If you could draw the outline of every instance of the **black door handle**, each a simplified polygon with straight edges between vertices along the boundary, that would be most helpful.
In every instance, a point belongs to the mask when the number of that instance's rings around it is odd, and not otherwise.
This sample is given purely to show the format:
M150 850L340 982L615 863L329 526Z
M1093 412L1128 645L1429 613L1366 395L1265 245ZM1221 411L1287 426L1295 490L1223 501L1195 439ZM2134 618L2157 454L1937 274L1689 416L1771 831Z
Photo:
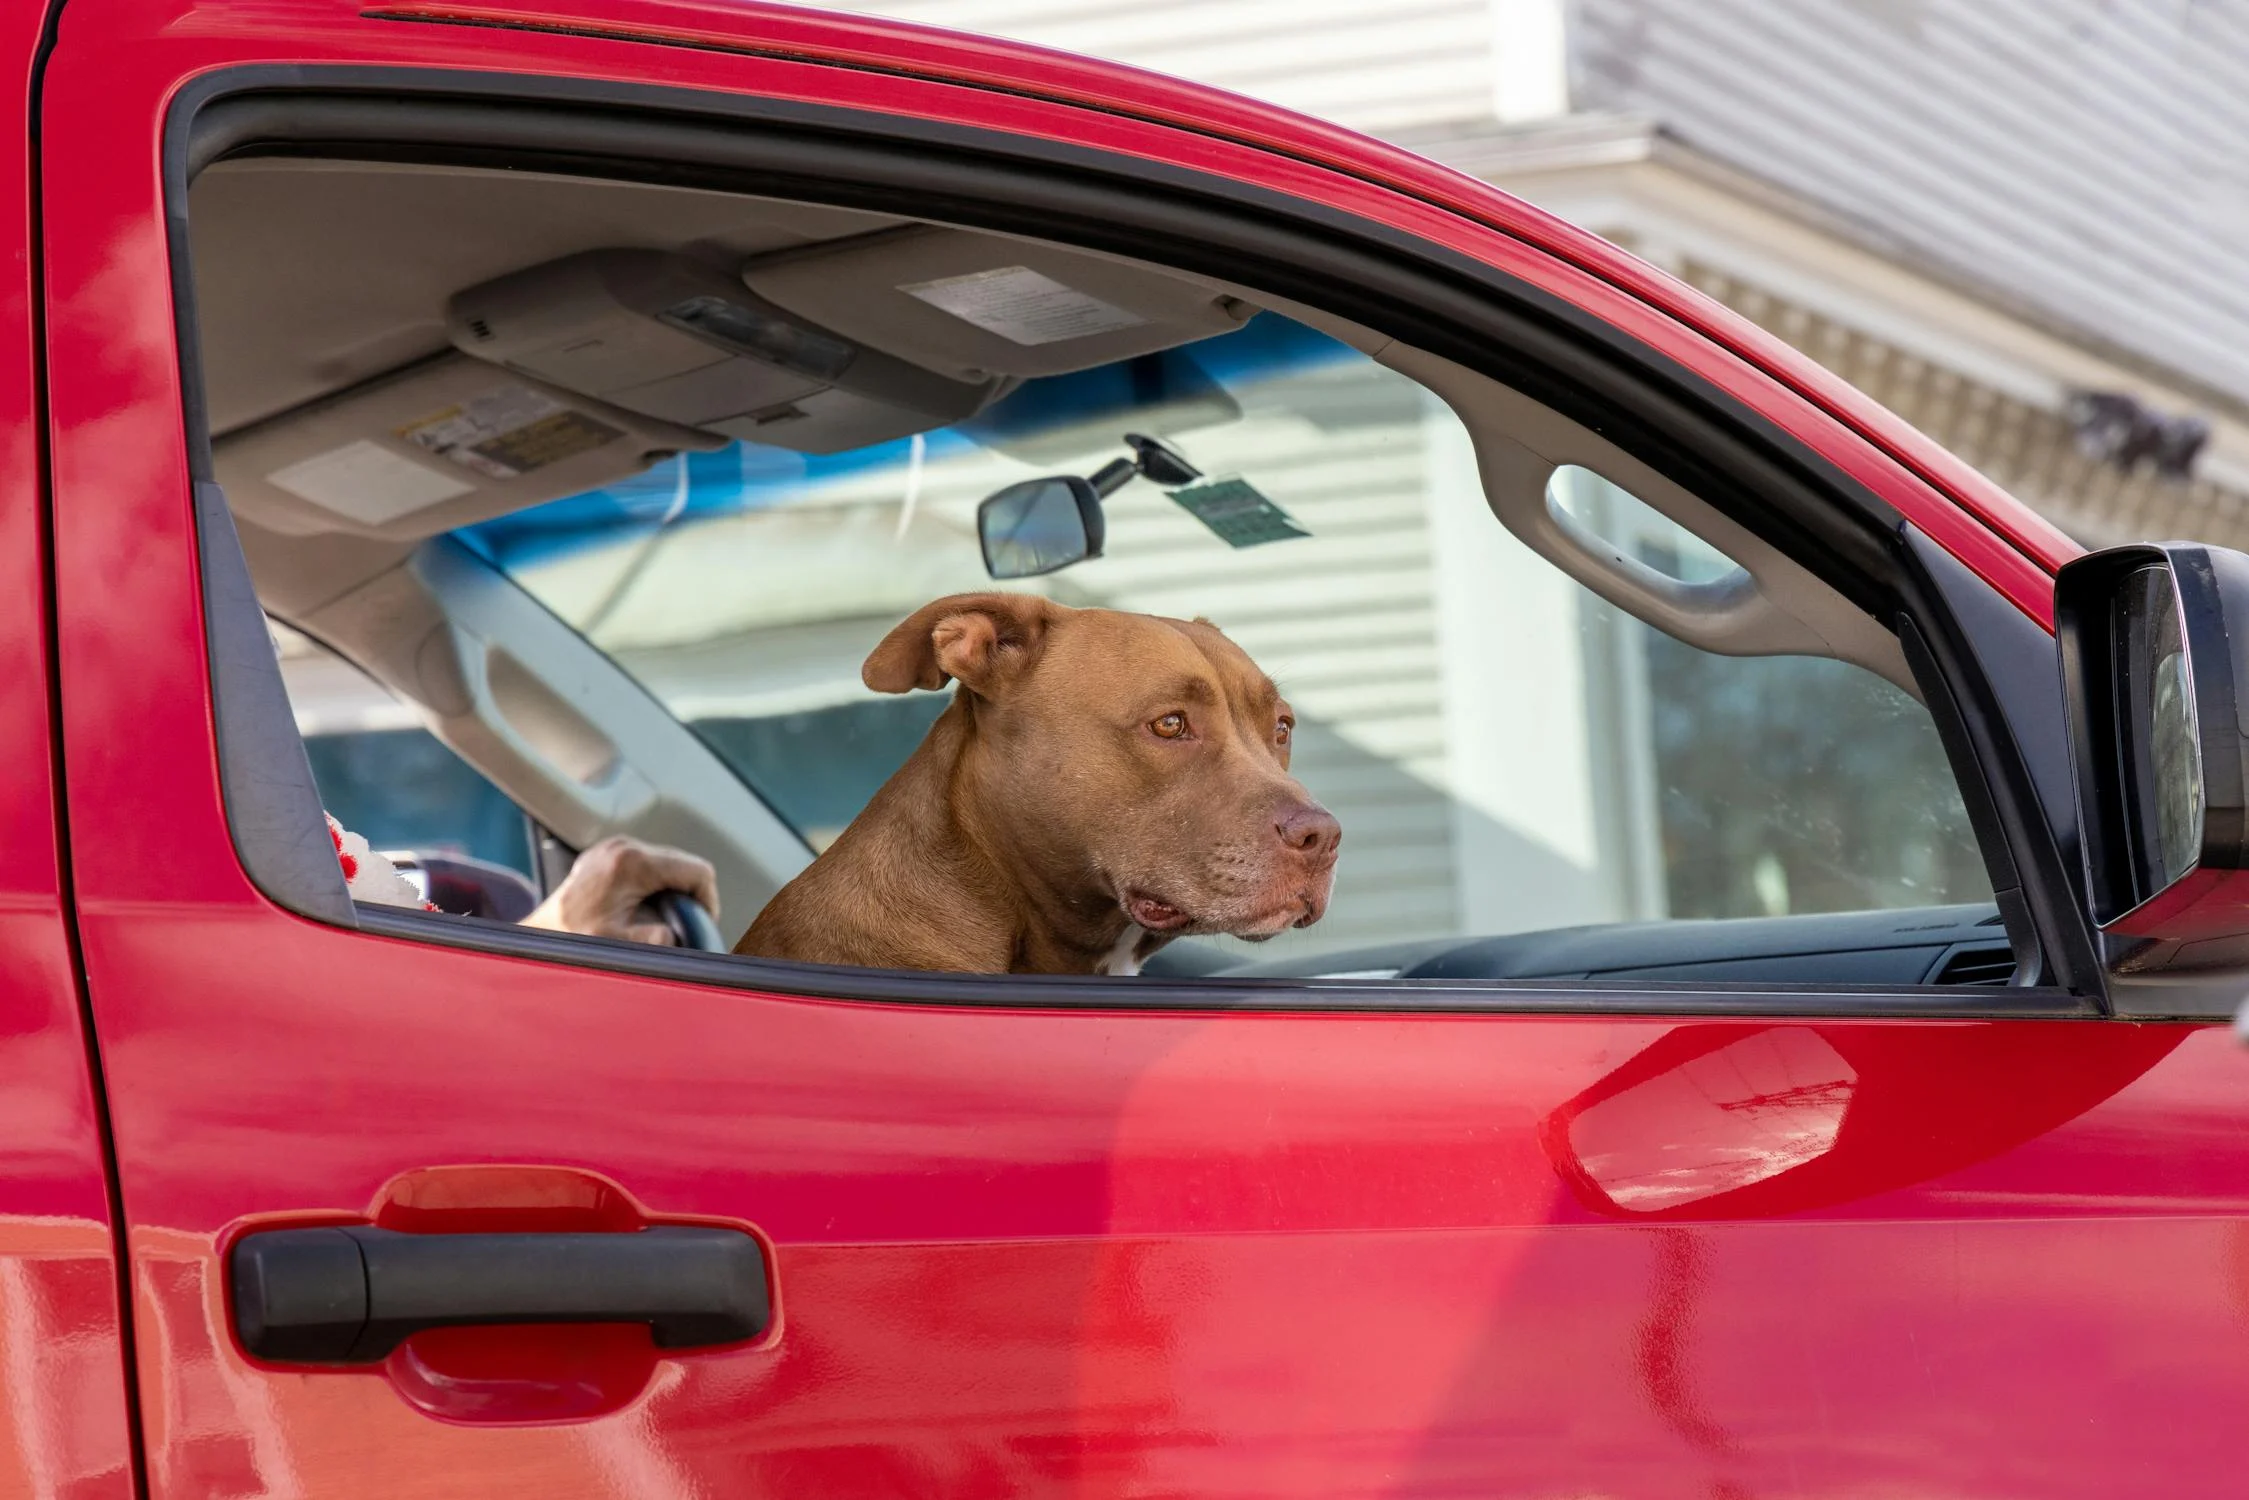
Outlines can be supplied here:
M413 1234L357 1225L253 1232L236 1241L229 1257L236 1329L244 1347L254 1356L280 1363L355 1365L379 1362L411 1333L436 1327L533 1323L645 1323L659 1348L676 1349L738 1342L759 1336L771 1321L765 1262L760 1242L740 1230L665 1225L626 1233L519 1233Z

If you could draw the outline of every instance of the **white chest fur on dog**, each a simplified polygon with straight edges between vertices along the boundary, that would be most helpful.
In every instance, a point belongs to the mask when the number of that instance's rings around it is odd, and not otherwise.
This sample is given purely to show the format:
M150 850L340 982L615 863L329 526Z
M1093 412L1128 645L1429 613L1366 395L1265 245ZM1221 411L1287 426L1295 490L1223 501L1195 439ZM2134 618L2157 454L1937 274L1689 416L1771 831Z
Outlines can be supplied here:
M1099 969L1101 973L1115 977L1136 977L1140 969L1138 950L1140 943L1147 935L1146 930L1137 924L1129 922Z

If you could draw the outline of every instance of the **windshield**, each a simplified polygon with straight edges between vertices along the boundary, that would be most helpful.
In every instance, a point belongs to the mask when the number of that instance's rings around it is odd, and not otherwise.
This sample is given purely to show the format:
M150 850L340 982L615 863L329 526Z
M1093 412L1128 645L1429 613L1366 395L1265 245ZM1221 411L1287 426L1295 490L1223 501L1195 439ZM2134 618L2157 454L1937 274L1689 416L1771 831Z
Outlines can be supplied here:
M836 455L808 455L748 443L667 459L633 480L455 532L613 658L700 735L815 849L824 847L908 753L946 702L942 694L882 697L860 686L859 662L896 620L942 594L999 589L1045 594L1062 602L1177 614L1208 613L1213 568L1232 573L1227 626L1279 678L1263 622L1289 616L1288 583L1364 566L1364 533L1385 530L1383 512L1421 505L1409 448L1417 441L1421 390L1338 342L1268 314L1233 335L1072 375L1030 380L970 423ZM1360 517L1340 514L1294 548L1235 554L1153 483L1134 483L1105 500L1108 553L1053 576L996 582L985 572L975 518L981 500L1020 479L1090 472L1126 453L1125 430L1171 437L1208 475L1254 474L1259 484L1316 514L1336 492L1355 489Z
M1989 890L1931 725L1917 703L1870 672L1828 659L1715 657L1657 634L1580 589L1505 533L1485 505L1471 444L1456 415L1416 383L1341 343L1268 312L1230 335L1069 375L1027 381L973 420L912 438L823 457L749 444L663 460L634 480L455 532L608 654L695 731L814 849L824 848L907 756L948 700L943 692L880 696L861 686L859 664L893 624L939 595L1001 588L1218 624L1272 675L1298 715L1295 773L1348 830L1331 916L1282 943L1322 948L1635 918L1787 914L1980 900ZM979 545L977 507L996 490L1046 476L1089 476L1132 455L1126 434L1158 436L1203 476L1187 486L1134 478L1102 500L1103 555L1043 576L994 583ZM1587 470L1556 476L1555 505L1652 565L1688 578L1729 570L1732 562ZM1233 478L1274 510L1247 533L1204 501Z

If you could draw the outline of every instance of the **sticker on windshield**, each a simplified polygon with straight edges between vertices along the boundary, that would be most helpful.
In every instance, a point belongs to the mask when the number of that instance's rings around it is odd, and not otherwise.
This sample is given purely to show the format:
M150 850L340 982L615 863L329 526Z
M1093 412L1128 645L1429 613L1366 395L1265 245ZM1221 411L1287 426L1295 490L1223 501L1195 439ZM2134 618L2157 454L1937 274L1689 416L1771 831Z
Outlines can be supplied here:
M1022 265L1007 267L900 286L898 290L965 321L1021 345L1036 346L1139 326L1147 322L1142 317L1075 289Z
M623 436L622 432L525 386L502 386L397 430L397 436L488 478L503 481L600 448Z
M1168 492L1169 497L1232 547L1240 548L1311 535L1283 510L1242 478L1223 478Z

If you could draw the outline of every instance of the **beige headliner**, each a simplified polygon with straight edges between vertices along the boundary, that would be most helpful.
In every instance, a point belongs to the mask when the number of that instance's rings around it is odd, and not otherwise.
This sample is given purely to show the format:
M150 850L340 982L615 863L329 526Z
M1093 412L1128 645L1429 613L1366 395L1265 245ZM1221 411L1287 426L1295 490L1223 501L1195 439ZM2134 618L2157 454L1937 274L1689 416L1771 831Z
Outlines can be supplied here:
M477 285L589 250L657 250L701 259L727 279L747 275L765 296L864 346L973 385L1087 368L1233 329L1257 311L1201 279L1037 241L746 195L529 172L286 158L219 163L191 189L189 225L215 468L239 521L282 537L351 532L370 542L403 543L625 479L668 452L719 447L728 439L611 405L598 396L458 352L447 325L448 303ZM479 399L508 393L573 409L610 440L505 478L488 470L429 465L410 432ZM1008 265L1027 267L1124 313L1124 324L1022 342L908 295L907 284L951 276L974 279ZM886 427L908 431L915 413L900 406Z
M204 379L213 433L217 436L451 347L443 315L453 293L500 275L589 248L663 248L704 254L731 267L750 256L878 231L903 221L870 214L683 188L477 169L283 159L247 159L216 164L197 178L188 200Z
M593 247L648 247L705 255L730 269L755 256L892 231L911 221L744 195L563 176L413 165L273 159L220 163L196 180L190 204L207 395L215 435L276 415L452 347L442 319L450 296L483 280ZM1865 664L1912 690L1893 636L1799 566L1591 432L1491 381L1305 306L1109 255L1015 240L1024 252L1081 264L1122 301L1222 294L1287 313L1410 373L1451 403L1476 438L1489 499L1503 524L1586 586L1671 634L1717 652L1811 651ZM1755 582L1740 599L1695 598L1602 560L1547 523L1544 478L1556 462L1577 462L1609 475L1743 564ZM265 507L235 503L260 591L284 618L315 609L403 557L405 536L275 535ZM950 351L932 345L912 354L931 365ZM1149 306L1161 323L1175 310Z

